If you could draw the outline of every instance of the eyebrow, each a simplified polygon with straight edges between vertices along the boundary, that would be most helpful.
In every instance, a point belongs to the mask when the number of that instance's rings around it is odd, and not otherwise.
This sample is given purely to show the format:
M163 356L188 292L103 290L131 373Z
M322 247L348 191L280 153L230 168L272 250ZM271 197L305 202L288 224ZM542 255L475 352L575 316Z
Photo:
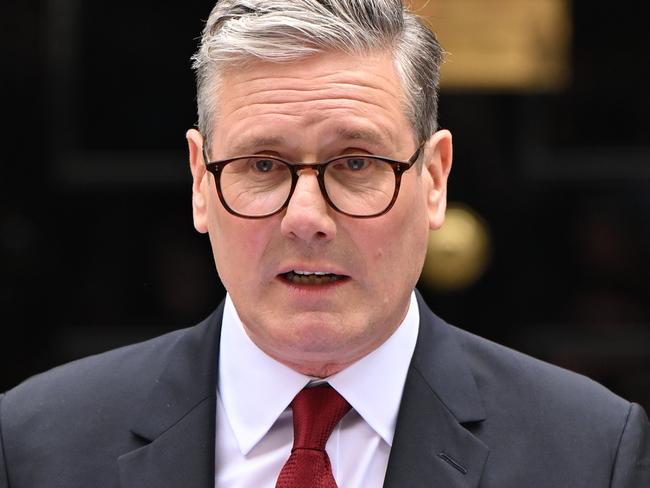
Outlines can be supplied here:
M283 146L287 140L282 136L272 136L260 135L240 142L232 147L233 154L248 154L260 148L267 148ZM359 140L366 141L374 145L384 145L386 140L384 136L380 133L372 130L358 128L354 129L343 127L337 127L335 131L337 137L342 140Z
M380 145L385 143L385 138L379 133L375 131L366 129L351 129L344 127L336 127L336 135L340 138L344 140L361 140L366 141L372 144Z
M269 147L280 146L284 144L285 138L281 136L259 136L248 139L237 144L232 149L233 153L240 154L249 153L256 149L263 147Z

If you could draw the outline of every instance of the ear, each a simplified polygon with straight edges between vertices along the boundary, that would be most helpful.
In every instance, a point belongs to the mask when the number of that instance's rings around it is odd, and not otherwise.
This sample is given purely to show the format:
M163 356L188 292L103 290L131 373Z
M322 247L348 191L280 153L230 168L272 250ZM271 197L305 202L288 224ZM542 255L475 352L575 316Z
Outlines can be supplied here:
M208 185L207 174L202 150L204 141L202 135L195 129L191 129L186 132L186 137L188 144L190 168L193 180L192 189L192 205L194 226L197 231L201 233L206 233L208 229L207 224L207 209L208 201L207 197Z
M447 201L447 183L452 164L452 134L447 130L439 130L433 134L427 144L426 159L424 163L424 170L431 176L432 182L428 192L427 201L430 230L437 230L444 224Z

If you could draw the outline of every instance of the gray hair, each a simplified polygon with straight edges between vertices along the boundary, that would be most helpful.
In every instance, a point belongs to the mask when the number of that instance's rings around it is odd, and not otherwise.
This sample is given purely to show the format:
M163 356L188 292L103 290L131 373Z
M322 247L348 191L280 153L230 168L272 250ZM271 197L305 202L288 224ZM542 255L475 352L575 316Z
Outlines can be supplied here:
M359 55L379 50L391 52L403 88L405 114L410 122L417 142L427 140L437 127L439 68L443 57L443 52L433 33L420 18L405 8L401 0L219 0L207 20L198 51L192 58L197 80L198 128L210 140L217 112L216 95L219 88L220 77L227 69L256 60L287 62L329 50L336 50Z

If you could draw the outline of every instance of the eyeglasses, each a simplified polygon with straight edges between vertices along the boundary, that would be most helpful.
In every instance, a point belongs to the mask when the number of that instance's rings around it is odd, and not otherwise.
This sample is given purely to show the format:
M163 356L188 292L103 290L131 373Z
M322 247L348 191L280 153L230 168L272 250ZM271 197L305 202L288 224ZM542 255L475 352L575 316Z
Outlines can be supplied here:
M221 203L228 212L239 217L254 219L266 218L278 213L287 207L295 189L300 175L305 170L315 170L320 190L325 200L334 210L350 217L363 218L377 217L386 213L392 208L398 196L402 174L413 166L419 156L425 141L423 141L412 156L405 162L381 156L362 154L351 154L337 157L321 163L297 164L276 157L261 155L248 155L209 162L204 143L203 154L207 170L214 175L217 192Z

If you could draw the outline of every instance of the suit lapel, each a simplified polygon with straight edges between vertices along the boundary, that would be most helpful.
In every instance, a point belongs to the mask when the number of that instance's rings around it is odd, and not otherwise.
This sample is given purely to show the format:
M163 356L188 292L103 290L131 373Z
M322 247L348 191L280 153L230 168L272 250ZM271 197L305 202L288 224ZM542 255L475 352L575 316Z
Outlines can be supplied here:
M142 446L119 457L118 462L122 488L168 488L182 486L186 488L214 488L214 460L216 382L221 321L223 304L205 321L181 335L169 354L169 361L150 392L141 412L133 424L132 433L141 440Z
M453 488L472 488L478 486L489 449L469 430L484 420L486 416L475 381L449 326L433 315L418 293L420 313L420 326L418 340L407 376L384 485L385 488L443 486Z

